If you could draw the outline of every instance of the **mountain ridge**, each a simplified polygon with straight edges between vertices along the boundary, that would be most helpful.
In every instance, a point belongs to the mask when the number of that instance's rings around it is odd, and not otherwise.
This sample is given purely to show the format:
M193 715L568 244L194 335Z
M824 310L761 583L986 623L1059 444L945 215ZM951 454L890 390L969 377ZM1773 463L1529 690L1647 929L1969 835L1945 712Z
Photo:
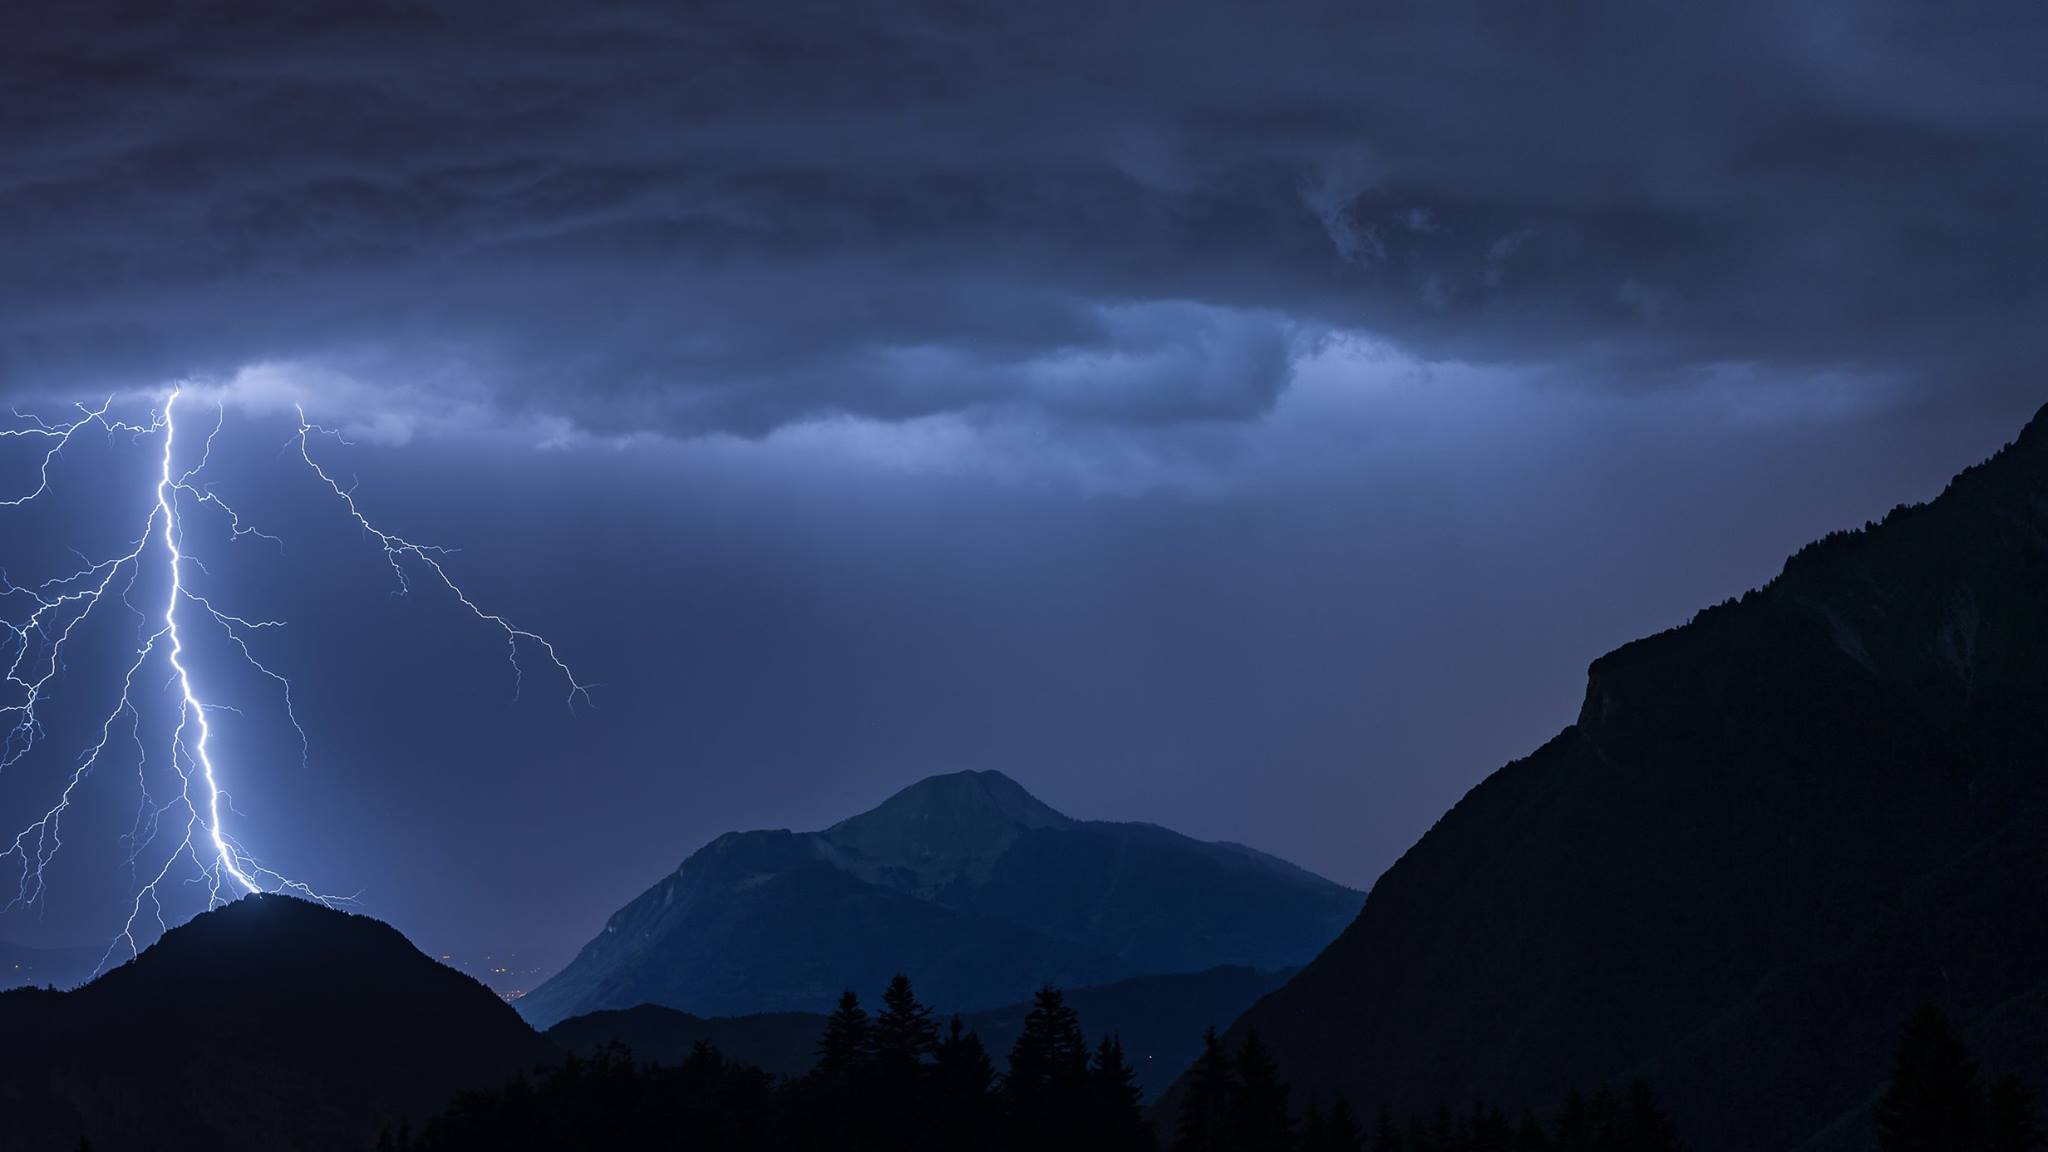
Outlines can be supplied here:
M482 984L427 957L388 924L285 896L251 895L171 929L139 956L68 992L23 989L0 993L0 1035L38 1037L38 1045L0 1050L0 1147L73 1148L84 1137L103 1150L205 1146L227 1152L369 1147L385 1124L417 1123L439 1112L458 1090L495 1087L558 1054Z
M1000 772L961 772L925 778L873 808L816 832L763 831L721 834L616 913L570 965L516 1004L527 1020L544 1026L594 1010L656 1003L702 1016L825 1010L846 987L877 987L898 970L912 973L933 1002L969 1011L1020 1001L1045 982L1080 988L1137 976L1238 964L1269 969L1299 966L1348 921L1363 896L1254 849L1205 843L1154 825L1077 820L1053 810Z
M1572 1086L1650 1076L1700 1149L1843 1148L1869 1136L1867 1102L1882 1080L1895 1031L1920 1000L1934 1000L1962 1024L1991 1065L2048 1079L2048 986L2032 975L2048 965L2048 851L2048 611L2048 408L2012 444L1955 477L1938 497L1800 548L1769 583L1593 660L1579 717L1556 736L1475 786L1380 878L1356 921L1297 978L1249 1010L1234 1031L1257 1030L1306 1091L1346 1091L1360 1107L1410 1112L1486 1098L1511 1108L1539 1104Z

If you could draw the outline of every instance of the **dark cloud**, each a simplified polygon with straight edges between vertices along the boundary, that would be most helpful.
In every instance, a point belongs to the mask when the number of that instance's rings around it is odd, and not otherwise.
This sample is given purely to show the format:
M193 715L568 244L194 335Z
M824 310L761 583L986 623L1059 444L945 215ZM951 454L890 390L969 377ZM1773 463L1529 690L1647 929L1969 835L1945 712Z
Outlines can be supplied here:
M1906 378L1912 386L2008 389L2042 315L2048 99L2036 60L2048 37L2037 5L1977 6L1933 16L1886 4L1486 6L1336 4L946 5L249 4L85 4L55 15L16 5L0 27L1 386L16 393L231 371L256 359L426 365L394 388L462 377L506 408L566 416L591 431L759 432L824 412L897 419L968 410L1023 410L1061 422L1141 425L1240 419L1265 411L1289 378L1290 350L1318 331L1362 328L1428 357L1545 365L1602 384L1684 381L1733 363Z

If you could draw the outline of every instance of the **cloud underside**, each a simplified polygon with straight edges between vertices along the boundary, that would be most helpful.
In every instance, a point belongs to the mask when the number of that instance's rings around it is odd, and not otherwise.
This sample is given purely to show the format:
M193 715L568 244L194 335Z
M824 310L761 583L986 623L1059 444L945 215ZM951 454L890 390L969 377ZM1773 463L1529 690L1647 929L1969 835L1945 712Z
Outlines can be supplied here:
M1454 10L1454 6L1314 5L1256 13L1237 5L865 6L293 5L227 2L190 17L162 5L88 4L75 20L0 16L0 249L0 390L41 395L294 365L296 390L475 417L508 413L573 434L761 437L848 420L910 427L1007 420L1054 435L1228 425L1263 419L1331 342L1367 332L1421 360L1506 367L1594 388L1651 390L1740 374L1795 382L1866 380L1890 397L2031 386L2041 338L2048 92L2034 63L2048 36L2030 4L1924 17L1871 4Z

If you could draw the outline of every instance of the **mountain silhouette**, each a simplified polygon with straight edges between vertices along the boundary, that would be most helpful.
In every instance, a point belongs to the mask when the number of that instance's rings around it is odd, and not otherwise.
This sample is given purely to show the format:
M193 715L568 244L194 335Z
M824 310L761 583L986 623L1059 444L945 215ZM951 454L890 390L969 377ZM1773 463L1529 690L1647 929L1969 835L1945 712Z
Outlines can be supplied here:
M249 896L171 930L138 958L71 992L19 989L0 997L0 1148L75 1150L84 1137L98 1150L207 1148L224 1152L370 1148L384 1124L419 1121L439 1112L459 1089L492 1087L559 1055L483 985L422 955L397 931L377 921L283 896Z
M1204 843L1150 824L1076 821L1048 807L1000 772L963 772L921 780L870 811L818 832L762 831L721 835L620 911L565 969L516 1004L539 1027L592 1011L658 1004L701 1016L828 1010L844 989L881 989L897 971L910 973L929 1002L964 1012L1022 1002L1043 984L1080 988L1146 975L1237 965L1270 970L1300 966L1326 944L1358 910L1361 894L1239 845Z
M1221 966L1204 972L1141 977L1097 987L1066 990L1064 1001L1080 1015L1091 1041L1117 1035L1147 1096L1164 1089L1201 1054L1204 1030L1225 1027L1256 999L1281 985L1292 972ZM545 1036L563 1050L592 1057L609 1044L623 1044L639 1059L666 1065L680 1065L702 1041L731 1059L780 1076L797 1077L812 1069L827 1016L816 1013L778 1013L706 1018L651 1004L633 1008L599 1011L565 1020L548 1029ZM1026 1002L962 1015L963 1025L981 1039L1001 1070L1033 1004Z
M1567 1089L1648 1077L1698 1151L1870 1146L1869 1112L1901 1026L1921 1002L1935 1002L1961 1025L1985 1063L2048 1085L2048 409L2013 444L1955 479L1939 498L1804 548L1769 585L1594 661L1578 722L1475 787L1378 881L1357 920L1297 978L1250 1010L1233 1031L1256 1030L1304 1093L1344 1092L1357 1107L1404 1115L1475 1100L1538 1108Z

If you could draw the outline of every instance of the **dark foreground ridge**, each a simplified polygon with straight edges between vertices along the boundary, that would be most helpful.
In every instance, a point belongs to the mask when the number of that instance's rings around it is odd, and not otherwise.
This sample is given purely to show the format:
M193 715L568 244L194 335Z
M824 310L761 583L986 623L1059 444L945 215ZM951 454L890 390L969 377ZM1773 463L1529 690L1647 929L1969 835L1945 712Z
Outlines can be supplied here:
M378 921L282 896L250 896L171 930L138 958L69 993L22 989L0 995L0 1149L76 1149L82 1136L98 1151L205 1148L225 1152L371 1147L384 1125L433 1116L458 1090L494 1087L558 1055L488 989L420 953L400 933Z
M1228 964L1276 971L1305 964L1355 916L1363 895L1243 846L1201 842L1150 824L1076 821L1045 805L1000 772L963 772L921 780L870 811L818 832L759 831L721 835L620 911L563 971L517 1003L521 1014L540 1027L583 1013L655 1003L701 1016L828 1010L844 988L878 987L899 971L914 973L933 1002L966 1012L1025 1001L1044 983L1083 988L1146 975L1196 972Z
M1898 1024L1925 1000L1941 1007L1987 1064L2048 1084L2048 420L2044 415L1997 457L1960 475L1940 498L1803 549L1770 585L1595 661L1580 719L1531 756L1504 767L1473 790L1380 880L1355 923L1295 980L1248 1012L1235 1032L1255 1027L1299 1086L1403 1114L1465 1099L1537 1107L1569 1086L1649 1079L1700 1152L1869 1147L1871 1106L1885 1077Z

